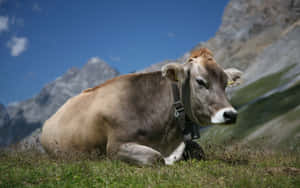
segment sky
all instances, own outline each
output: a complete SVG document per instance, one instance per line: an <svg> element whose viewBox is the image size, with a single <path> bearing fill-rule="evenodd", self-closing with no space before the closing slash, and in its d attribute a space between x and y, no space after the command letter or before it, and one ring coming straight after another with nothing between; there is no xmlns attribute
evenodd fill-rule
<svg viewBox="0 0 300 188"><path fill-rule="evenodd" d="M53 81L58 77L62 75L69 69L73 67L81 68L88 60L94 57L98 57L123 74L143 69L152 64L179 58L200 42L206 41L215 35L221 23L223 12L229 0L210 1L206 0L90 0L0 0L0 103L7 105L11 103L28 99L34 96L48 83Z"/></svg>

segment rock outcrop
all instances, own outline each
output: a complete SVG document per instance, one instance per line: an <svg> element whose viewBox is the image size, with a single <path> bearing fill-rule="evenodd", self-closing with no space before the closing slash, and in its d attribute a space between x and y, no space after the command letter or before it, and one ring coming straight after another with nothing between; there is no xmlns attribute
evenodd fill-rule
<svg viewBox="0 0 300 188"><path fill-rule="evenodd" d="M224 67L235 66L245 71L256 63L256 58L275 42L280 39L289 32L299 26L297 23L300 17L299 9L300 1L292 0L285 1L277 0L231 0L226 8L223 16L222 23L215 37L204 43L201 43L194 48L198 48L204 46L209 48L214 51L217 61Z"/></svg>

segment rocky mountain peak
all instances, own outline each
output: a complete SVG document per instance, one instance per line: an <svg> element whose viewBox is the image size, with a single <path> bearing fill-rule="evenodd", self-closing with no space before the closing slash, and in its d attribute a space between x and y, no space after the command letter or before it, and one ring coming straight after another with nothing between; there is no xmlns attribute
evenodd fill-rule
<svg viewBox="0 0 300 188"><path fill-rule="evenodd" d="M256 57L264 51L268 46L282 37L282 32L287 28L296 23L300 18L300 0L288 0L284 1L280 0L231 0L225 9L221 25L215 37L205 42L200 43L193 48L196 49L202 47L206 47L210 49L214 52L217 62L226 68L233 66L245 71L252 65Z"/></svg>
<svg viewBox="0 0 300 188"><path fill-rule="evenodd" d="M110 67L107 63L96 57L92 58L80 69L74 67L70 69L63 75L47 85L34 97L28 100L17 103L14 105L9 105L8 112L10 119L9 126L7 126L1 130L0 129L2 140L7 140L0 142L0 146L9 144L19 140L26 136L34 130L42 126L43 122L51 116L65 101L81 92L82 91L100 84L109 79L113 78L119 74L116 70ZM0 121L4 119L0 117ZM0 105L0 111L2 109ZM3 123L7 125L7 122Z"/></svg>
<svg viewBox="0 0 300 188"><path fill-rule="evenodd" d="M221 35L228 40L235 40L239 39L248 38L261 32L267 27L273 26L275 25L283 27L290 24L295 22L296 20L300 18L300 14L297 13L297 6L299 6L300 1L294 0L284 0L286 1L278 0L231 0L227 6L225 10L224 15L222 20L222 24L219 30L218 34Z"/></svg>

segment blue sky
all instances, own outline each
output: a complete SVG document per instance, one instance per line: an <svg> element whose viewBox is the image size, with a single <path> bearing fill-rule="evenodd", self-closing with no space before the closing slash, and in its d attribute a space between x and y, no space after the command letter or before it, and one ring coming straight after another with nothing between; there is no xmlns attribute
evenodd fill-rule
<svg viewBox="0 0 300 188"><path fill-rule="evenodd" d="M81 68L91 57L98 57L106 62L123 74L142 69L152 64L171 59L177 59L201 41L205 41L214 36L220 25L223 12L228 0L211 1L207 0L184 0L180 1L172 0L93 0L86 1L71 0L0 0L0 103L6 104L31 98L39 92L44 85L54 80L72 67Z"/></svg>

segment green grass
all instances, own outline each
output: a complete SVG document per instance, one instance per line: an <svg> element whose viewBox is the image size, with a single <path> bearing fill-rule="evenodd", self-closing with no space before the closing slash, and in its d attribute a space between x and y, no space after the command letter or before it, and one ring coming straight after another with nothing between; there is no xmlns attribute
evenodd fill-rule
<svg viewBox="0 0 300 188"><path fill-rule="evenodd" d="M204 148L207 154L207 160L203 161L181 161L172 166L163 166L159 165L150 167L140 167L129 165L120 161L106 159L88 158L77 159L72 160L52 159L45 155L34 153L0 153L0 187L300 187L300 164L299 153L271 153L263 151L257 151L247 148L236 148L229 150L219 146L212 146L208 144Z"/></svg>
<svg viewBox="0 0 300 188"><path fill-rule="evenodd" d="M254 82L243 88L242 88L235 93L231 100L232 104L237 107L241 107L241 106L246 104L268 92L288 82L290 80L288 79L283 79L284 75L296 65L292 65L292 66L286 68L281 71L264 77Z"/></svg>
<svg viewBox="0 0 300 188"><path fill-rule="evenodd" d="M237 135L241 138L243 138L251 132L255 130L258 126L286 113L290 110L300 105L300 84L298 84L283 92L276 93L271 96L258 101L254 104L249 106L248 108L243 111L241 111L239 119L235 127L233 135Z"/></svg>

